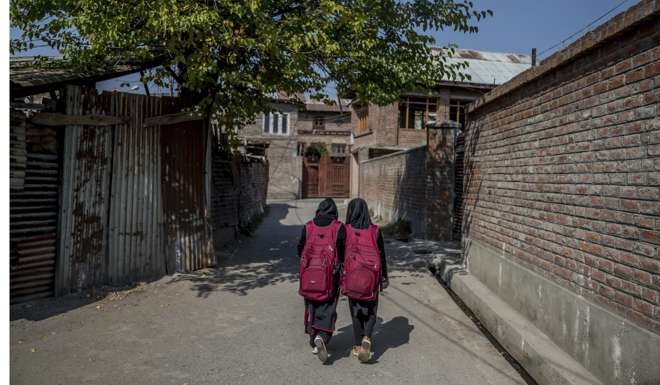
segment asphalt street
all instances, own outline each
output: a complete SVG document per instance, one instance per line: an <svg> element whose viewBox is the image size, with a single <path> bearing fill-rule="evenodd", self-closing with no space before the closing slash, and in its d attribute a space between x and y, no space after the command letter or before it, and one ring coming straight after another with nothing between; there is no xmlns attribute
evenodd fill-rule
<svg viewBox="0 0 660 385"><path fill-rule="evenodd" d="M137 286L126 291L106 294L100 297L70 297L15 306L11 310L11 384L273 384L444 384L451 385L524 384L522 378L461 310L426 268L427 253L414 253L413 244L392 241L387 243L391 286L382 294L371 362L363 365L350 355L352 337L347 301L342 298L338 308L337 333L328 346L332 355L325 366L312 354L303 331L303 301L297 294L297 267L296 244L303 223L312 217L317 201L271 202L268 215L252 237L244 237L236 249L221 256L221 266L193 274L180 274Z"/></svg>

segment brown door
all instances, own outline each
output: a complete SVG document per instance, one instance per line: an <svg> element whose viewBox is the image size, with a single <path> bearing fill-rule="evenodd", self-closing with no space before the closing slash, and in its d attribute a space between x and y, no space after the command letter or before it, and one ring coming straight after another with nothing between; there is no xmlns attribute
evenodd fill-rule
<svg viewBox="0 0 660 385"><path fill-rule="evenodd" d="M311 198L320 196L319 185L320 162L314 162L305 157L303 160L303 198Z"/></svg>
<svg viewBox="0 0 660 385"><path fill-rule="evenodd" d="M349 197L350 169L348 157L330 157L325 155L317 159L305 157L303 161L303 198L327 197L340 198Z"/></svg>
<svg viewBox="0 0 660 385"><path fill-rule="evenodd" d="M350 170L349 159L348 157L325 157L324 161L325 173L325 187L324 196L333 197L349 197L349 187L350 179L349 174Z"/></svg>

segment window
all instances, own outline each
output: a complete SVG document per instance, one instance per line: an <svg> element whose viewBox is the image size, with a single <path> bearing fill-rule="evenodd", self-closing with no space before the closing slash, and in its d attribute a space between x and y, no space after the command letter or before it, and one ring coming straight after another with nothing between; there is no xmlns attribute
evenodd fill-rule
<svg viewBox="0 0 660 385"><path fill-rule="evenodd" d="M289 114L285 113L274 112L272 113L265 113L263 116L263 131L265 134L282 135L289 135Z"/></svg>
<svg viewBox="0 0 660 385"><path fill-rule="evenodd" d="M434 118L437 110L437 101L435 98L415 97L403 97L399 103L399 127L403 129L416 129L418 130L425 129L426 123Z"/></svg>
<svg viewBox="0 0 660 385"><path fill-rule="evenodd" d="M345 156L346 154L346 145L344 144L331 144L331 156Z"/></svg>
<svg viewBox="0 0 660 385"><path fill-rule="evenodd" d="M313 130L324 130L325 126L325 121L324 117L320 116L322 117L315 117L313 120Z"/></svg>
<svg viewBox="0 0 660 385"><path fill-rule="evenodd" d="M463 128L465 126L466 118L466 107L470 101L451 99L450 104L449 119L456 122L460 123Z"/></svg>
<svg viewBox="0 0 660 385"><path fill-rule="evenodd" d="M356 108L356 114L358 119L357 130L356 135L361 135L369 132L368 121L368 106L363 106Z"/></svg>

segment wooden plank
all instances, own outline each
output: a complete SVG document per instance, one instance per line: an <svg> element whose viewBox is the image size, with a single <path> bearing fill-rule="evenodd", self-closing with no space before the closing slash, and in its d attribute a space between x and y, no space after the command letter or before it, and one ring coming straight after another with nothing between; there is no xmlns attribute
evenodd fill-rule
<svg viewBox="0 0 660 385"><path fill-rule="evenodd" d="M143 123L143 126L148 126L169 125L193 121L203 120L203 116L199 114L192 112L181 112L179 113L169 114L146 118Z"/></svg>
<svg viewBox="0 0 660 385"><path fill-rule="evenodd" d="M95 114L79 115L70 115L58 113L41 112L34 115L30 121L34 124L44 126L55 126L78 125L109 126L126 123L130 119L127 117L121 117Z"/></svg>

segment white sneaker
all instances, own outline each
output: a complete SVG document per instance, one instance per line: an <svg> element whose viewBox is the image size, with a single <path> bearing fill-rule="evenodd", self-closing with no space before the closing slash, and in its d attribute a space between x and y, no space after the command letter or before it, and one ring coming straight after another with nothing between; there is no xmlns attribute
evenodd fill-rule
<svg viewBox="0 0 660 385"><path fill-rule="evenodd" d="M329 356L324 342L322 337L320 336L316 336L314 340L314 345L318 348L318 352L317 357L324 363L326 362Z"/></svg>
<svg viewBox="0 0 660 385"><path fill-rule="evenodd" d="M312 349L312 354L316 354L314 355L318 354L319 351L317 347L315 345Z"/></svg>
<svg viewBox="0 0 660 385"><path fill-rule="evenodd" d="M359 361L363 363L367 363L371 357L371 340L366 337L364 337L362 341L360 351L359 349L358 357Z"/></svg>

